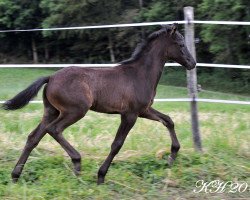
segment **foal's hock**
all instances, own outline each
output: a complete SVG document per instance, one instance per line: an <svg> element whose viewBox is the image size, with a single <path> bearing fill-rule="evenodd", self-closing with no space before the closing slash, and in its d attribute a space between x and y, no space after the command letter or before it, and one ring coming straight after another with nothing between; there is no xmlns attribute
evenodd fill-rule
<svg viewBox="0 0 250 200"><path fill-rule="evenodd" d="M196 63L186 47L183 36L177 30L177 24L163 27L158 31L154 32L143 42L137 47L131 57L127 60L123 61L113 68L88 68L68 67L63 69L48 77L40 78L14 97L4 103L3 108L7 110L16 110L28 104L30 100L34 98L43 85L46 84L43 91L44 114L41 121L28 137L27 142L19 159L12 173L12 177L13 181L17 181L32 150L35 148L46 133L50 134L62 147L72 159L75 174L78 175L81 169L81 156L63 136L62 132L66 128L84 117L88 110L92 110L97 112L117 114L121 114L121 123L111 147L110 153L98 171L98 184L103 183L107 172L112 161L121 148L129 132L134 125L138 117L145 118L161 122L169 131L172 142L171 147L171 153L168 160L170 166L176 158L180 146L175 131L173 122L170 117L156 110L151 107L156 93L156 88L163 70L165 62L169 59L177 62L189 70L193 69Z"/></svg>

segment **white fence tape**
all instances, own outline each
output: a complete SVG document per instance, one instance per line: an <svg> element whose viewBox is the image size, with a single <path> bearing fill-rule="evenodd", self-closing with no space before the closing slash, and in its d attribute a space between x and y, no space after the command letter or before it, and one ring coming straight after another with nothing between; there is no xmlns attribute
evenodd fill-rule
<svg viewBox="0 0 250 200"><path fill-rule="evenodd" d="M231 104L235 104L250 105L250 101L245 101L229 100L212 99L207 99L197 98L196 101L199 102L216 103L222 103ZM189 102L193 101L193 99L187 98L172 98L170 99L154 99L155 102Z"/></svg>
<svg viewBox="0 0 250 200"><path fill-rule="evenodd" d="M198 24L207 24L222 25L250 25L250 22L236 21L208 21L194 20L195 21L191 21L191 23Z"/></svg>
<svg viewBox="0 0 250 200"><path fill-rule="evenodd" d="M197 63L197 66L202 67L209 67L224 68L231 68L246 69L250 69L250 65L238 65L222 64L215 64L201 63Z"/></svg>
<svg viewBox="0 0 250 200"><path fill-rule="evenodd" d="M148 26L159 25L166 25L176 23L180 24L184 24L187 22L183 21L166 21L164 22L153 22L135 23L121 24L103 25L86 26L72 27L57 27L53 28L35 29L29 29L11 30L0 30L0 33L17 32L26 32L43 31L52 31L69 30L75 30L92 29L96 29L111 28L115 28L132 27Z"/></svg>
<svg viewBox="0 0 250 200"><path fill-rule="evenodd" d="M60 67L58 68L65 67L73 66L84 67L113 67L119 65L117 64L9 64L7 65L0 65L0 68L25 68L23 67L30 68L49 68ZM201 98L195 100L199 102L217 103L236 104L246 105L250 105L250 101L242 101L228 100L208 99L199 99ZM212 67L229 68L233 68L250 69L250 66L246 65L237 65L217 64L197 63L197 66L204 67ZM192 99L186 98L174 98L170 99L156 99L153 101L158 102L188 102L192 101ZM166 63L165 66L181 66L177 63ZM42 101L31 101L31 103L42 103ZM0 103L4 103L6 101L0 101Z"/></svg>
<svg viewBox="0 0 250 200"><path fill-rule="evenodd" d="M46 28L28 29L4 30L0 30L0 33L17 32L25 32L44 31L51 31L70 30L79 30L94 29L113 28L132 27L148 26L159 25L164 25L171 24L175 23L182 24L188 23L187 21L165 21L161 22L152 22L134 23L122 24L102 25L87 26L71 27L62 27ZM195 20L193 21L189 21L189 23L193 23L196 24L209 24L228 25L250 25L250 22L234 21L207 21Z"/></svg>
<svg viewBox="0 0 250 200"><path fill-rule="evenodd" d="M119 65L117 64L5 64L0 64L0 68L60 68L72 66L83 67L113 67Z"/></svg>
<svg viewBox="0 0 250 200"><path fill-rule="evenodd" d="M200 98L196 99L197 102L214 103L219 103L232 104L249 105L250 105L250 101L245 101L229 100L212 99L205 99ZM167 99L154 99L154 102L190 102L194 99L186 98L171 98ZM35 104L40 104L43 102L41 101L30 101L30 103ZM0 101L0 104L2 104L6 101Z"/></svg>
<svg viewBox="0 0 250 200"><path fill-rule="evenodd" d="M120 64L0 64L0 68L60 68L72 66L83 67L113 67L118 65ZM220 64L215 64L201 63L197 63L197 66L200 67L207 67L226 68L231 68L246 69L250 69L250 65L238 65ZM176 63L166 63L165 66L180 66L180 64Z"/></svg>

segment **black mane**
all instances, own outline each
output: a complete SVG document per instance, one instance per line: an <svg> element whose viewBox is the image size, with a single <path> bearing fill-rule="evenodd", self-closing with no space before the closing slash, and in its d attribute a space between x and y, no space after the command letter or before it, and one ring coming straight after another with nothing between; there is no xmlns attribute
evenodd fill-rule
<svg viewBox="0 0 250 200"><path fill-rule="evenodd" d="M120 62L120 64L130 64L130 63L135 61L139 59L142 55L143 52L147 47L151 41L157 38L164 33L165 33L172 28L169 26L163 26L165 27L161 27L163 28L159 30L154 32L148 36L149 37L145 40L141 40L143 41L137 45L135 49L130 58Z"/></svg>

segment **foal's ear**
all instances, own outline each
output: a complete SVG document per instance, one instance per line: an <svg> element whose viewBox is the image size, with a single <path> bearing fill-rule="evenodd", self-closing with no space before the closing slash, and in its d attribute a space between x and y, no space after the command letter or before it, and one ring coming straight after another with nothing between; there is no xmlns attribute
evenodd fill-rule
<svg viewBox="0 0 250 200"><path fill-rule="evenodd" d="M173 35L176 31L178 28L178 24L176 23L174 23L171 27L170 35Z"/></svg>

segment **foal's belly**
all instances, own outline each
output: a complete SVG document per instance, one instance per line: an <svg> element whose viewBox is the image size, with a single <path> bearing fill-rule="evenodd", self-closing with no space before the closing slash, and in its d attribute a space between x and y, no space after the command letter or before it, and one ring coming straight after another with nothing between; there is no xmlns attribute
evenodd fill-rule
<svg viewBox="0 0 250 200"><path fill-rule="evenodd" d="M123 113L129 110L130 109L129 104L133 104L134 103L129 103L129 101L124 100L127 98L122 98L118 96L99 96L99 97L95 99L90 109L97 112L106 113L112 114Z"/></svg>
<svg viewBox="0 0 250 200"><path fill-rule="evenodd" d="M103 113L116 114L121 113L119 114L130 112L137 112L138 114L142 112L152 105L153 101L153 99L149 97L148 99L145 95L144 98L140 97L134 93L127 93L111 92L107 93L109 94L105 94L101 93L100 95L95 96L93 103L90 109L94 111Z"/></svg>

